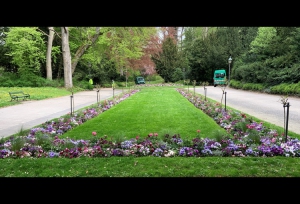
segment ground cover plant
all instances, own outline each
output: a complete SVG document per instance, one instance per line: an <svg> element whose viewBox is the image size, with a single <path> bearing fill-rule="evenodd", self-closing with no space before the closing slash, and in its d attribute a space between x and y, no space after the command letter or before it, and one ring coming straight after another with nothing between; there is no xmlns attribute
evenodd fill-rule
<svg viewBox="0 0 300 204"><path fill-rule="evenodd" d="M262 122L257 122L247 118L245 114L231 110L225 111L218 103L213 104L182 89L176 89L184 98L174 93L174 89L149 88L131 97L117 107L113 107L138 90L133 90L130 94L126 94L121 98L116 98L110 101L105 101L96 107L79 112L66 118L60 118L55 121L47 121L44 127L35 128L30 131L29 135L21 137L12 137L2 144L1 158L30 156L35 157L67 157L71 158L85 156L90 157L95 156L99 157L120 156L163 156L167 157L174 156L238 156L242 157L249 156L289 156L300 157L300 140L289 136L285 138L276 131L265 127ZM197 133L196 137L189 131L196 126ZM112 109L109 113L105 112L99 117L95 117L108 109ZM184 137L180 136L180 131L184 132ZM217 134L211 131L219 130ZM199 108L206 114L200 113ZM196 108L189 106L193 104ZM148 136L143 138L143 134Z"/></svg>
<svg viewBox="0 0 300 204"><path fill-rule="evenodd" d="M138 101L143 98L133 96L144 95L146 89L142 89L131 96L121 103L126 97L118 99L114 102L107 100L101 107L103 111L99 117L94 108L83 110L82 114L76 118L68 117L64 119L60 119L62 123L47 123L40 129L35 129L30 133L36 137L35 141L39 141L44 148L31 149L35 155L21 154L15 157L23 159L11 159L7 158L3 160L16 165L22 160L22 169L28 167L27 176L44 175L46 171L52 176L174 176L250 176L283 175L294 176L299 172L298 168L292 165L299 162L293 158L298 157L298 139L289 137L289 143L284 142L284 138L279 134L258 122L254 123L247 114L238 112L224 113L218 104L205 102L201 96L197 97L183 89L176 89L177 95L193 106L192 109L202 110L208 116L225 131L210 137L202 137L203 131L194 127L194 134L187 139L179 134L166 134L162 135L152 131L145 136L132 134L131 138L103 136L99 132L89 129L86 140L78 139L71 139L71 135L82 131L84 126L106 114L118 109L123 104L129 100ZM35 163L41 160L40 164L47 166L49 158L55 162L51 162L51 169L57 170L56 174L41 169L34 170L29 165L29 158L38 158ZM77 162L75 166L68 162L61 163L66 160L62 157L71 158ZM20 170L15 170L8 175L20 175L24 176L24 172ZM0 165L0 169L5 172L12 170L9 166ZM261 167L246 168L246 166L259 163ZM65 165L69 172L58 170ZM91 161L95 162L93 167L86 167ZM15 139L15 144L22 143L21 139ZM263 141L256 141L258 136L262 137ZM238 119L244 122L235 127L238 123ZM4 142L3 146L9 147L9 143ZM154 90L158 94L167 93ZM54 146L54 141L62 146ZM284 160L273 156L283 156ZM277 168L270 170L267 166L273 167ZM225 163L227 170L222 170ZM30 150L30 142L26 147ZM65 134L55 134L60 131ZM186 115L189 109L185 109ZM150 168L147 164L153 164ZM167 100L168 104L173 102ZM62 147L61 151L56 151ZM271 159L261 159L267 157ZM198 168L190 168L194 166ZM188 158L188 160L181 159Z"/></svg>

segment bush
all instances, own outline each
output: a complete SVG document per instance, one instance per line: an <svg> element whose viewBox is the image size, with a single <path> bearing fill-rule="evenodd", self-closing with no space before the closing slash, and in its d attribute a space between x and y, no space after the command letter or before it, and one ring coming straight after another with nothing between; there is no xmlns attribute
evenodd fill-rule
<svg viewBox="0 0 300 204"><path fill-rule="evenodd" d="M76 86L77 86L82 89L87 90L92 90L94 87L94 85L89 83L88 81L75 81L73 85Z"/></svg>
<svg viewBox="0 0 300 204"><path fill-rule="evenodd" d="M46 79L45 82L45 86L54 87L63 87L64 85L64 81L59 79L52 80Z"/></svg>
<svg viewBox="0 0 300 204"><path fill-rule="evenodd" d="M243 84L239 81L231 79L230 84L231 87L238 89L242 89Z"/></svg>

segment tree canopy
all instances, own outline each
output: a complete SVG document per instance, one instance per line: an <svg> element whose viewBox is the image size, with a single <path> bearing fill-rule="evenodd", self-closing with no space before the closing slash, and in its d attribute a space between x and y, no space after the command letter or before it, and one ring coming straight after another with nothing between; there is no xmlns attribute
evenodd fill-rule
<svg viewBox="0 0 300 204"><path fill-rule="evenodd" d="M79 81L88 81L91 77L95 83L108 83L112 80L123 80L140 75L144 76L159 75L167 82L174 82L186 79L200 83L205 81L212 82L213 70L224 69L229 73L228 59L230 55L232 59L230 78L243 82L262 83L272 85L285 82L298 83L300 76L299 71L300 29L296 27L61 27L0 27L0 74L5 77L0 80L5 81L13 74L33 80L37 77L42 77L49 80L57 80L64 79L66 87L72 87L72 80ZM65 63L67 59L71 63ZM65 55L69 51L69 56Z"/></svg>

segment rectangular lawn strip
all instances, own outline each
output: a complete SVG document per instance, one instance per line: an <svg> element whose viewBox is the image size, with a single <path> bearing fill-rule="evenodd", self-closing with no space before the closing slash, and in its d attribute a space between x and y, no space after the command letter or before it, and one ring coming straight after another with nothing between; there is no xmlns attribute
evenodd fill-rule
<svg viewBox="0 0 300 204"><path fill-rule="evenodd" d="M45 158L33 159L29 158L17 159L5 159L0 162L0 176L3 177L299 177L300 173L300 162L299 158L274 157L260 158L249 157L245 158L221 157L189 157L173 157L169 158L163 157L121 157L99 158L89 158L84 157L75 159L61 158Z"/></svg>
<svg viewBox="0 0 300 204"><path fill-rule="evenodd" d="M197 136L197 130L200 130L200 137L214 137L215 132L218 131L222 132L226 135L226 131L222 128L211 118L191 104L191 103L173 88L165 87L151 87L145 88L125 100L94 118L71 130L61 136L77 139L90 139L92 135L92 132L97 132L97 136L101 137L105 135L112 138L135 138L136 136L145 137L150 133L158 133L158 135L171 134L169 135L180 134L181 138L191 140Z"/></svg>
<svg viewBox="0 0 300 204"><path fill-rule="evenodd" d="M42 158L2 159L0 163L0 176L4 177L116 177L299 177L300 173L300 159L297 157L221 157L155 157L151 156L139 157L120 157L115 156L107 158L91 158L83 157L70 159L68 158ZM209 137L215 133L211 130L217 130L224 131L212 120L205 119L202 111L196 108L173 88L148 88L143 88L141 92L136 93L107 111L104 112L92 120L88 121L63 135L65 137L72 132L68 137L84 139L90 139L95 126L103 125L97 131L97 137L105 134L114 138L118 136L123 136L129 138L137 135L144 136L151 132L166 133L174 134L179 133L183 139L191 139L196 137L197 134L196 129L201 129L200 137ZM104 128L103 122L110 132L100 132ZM120 128L113 123L122 123L122 128ZM161 117L171 122L162 121ZM160 121L152 123L154 119ZM125 118L124 114L131 115ZM204 121L206 126L211 127L203 127ZM155 101L153 97L159 97ZM177 108L176 103L181 104ZM175 124L174 127L169 124ZM187 119L188 123L184 122ZM131 133L127 134L129 130Z"/></svg>

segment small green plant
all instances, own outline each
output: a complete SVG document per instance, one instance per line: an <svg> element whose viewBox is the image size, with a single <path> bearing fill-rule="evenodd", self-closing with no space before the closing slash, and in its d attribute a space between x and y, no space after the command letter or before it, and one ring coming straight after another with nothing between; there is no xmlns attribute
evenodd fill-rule
<svg viewBox="0 0 300 204"><path fill-rule="evenodd" d="M14 138L11 143L11 149L14 151L19 151L23 146L24 148L24 145L26 142L25 138L21 137L14 137Z"/></svg>
<svg viewBox="0 0 300 204"><path fill-rule="evenodd" d="M215 138L217 142L221 142L222 140L223 139L227 136L223 134L225 133L220 131L220 130L216 130L212 132L213 137Z"/></svg>
<svg viewBox="0 0 300 204"><path fill-rule="evenodd" d="M24 136L28 134L29 130L24 130L23 125L18 132L17 131L16 136Z"/></svg>
<svg viewBox="0 0 300 204"><path fill-rule="evenodd" d="M126 138L123 134L121 135L116 135L115 134L114 139L116 143L120 143L126 140Z"/></svg>
<svg viewBox="0 0 300 204"><path fill-rule="evenodd" d="M187 139L183 139L182 146L192 146L192 141Z"/></svg>
<svg viewBox="0 0 300 204"><path fill-rule="evenodd" d="M235 128L244 132L246 132L247 128L247 123L245 122L238 122L235 126Z"/></svg>
<svg viewBox="0 0 300 204"><path fill-rule="evenodd" d="M36 136L36 144L40 146L42 145L51 144L52 140L52 139L49 135L45 134L44 134L41 132L37 132L35 136Z"/></svg>
<svg viewBox="0 0 300 204"><path fill-rule="evenodd" d="M62 145L63 149L71 149L76 147L76 146L74 143L73 144L71 140L65 140L67 141L63 144Z"/></svg>
<svg viewBox="0 0 300 204"><path fill-rule="evenodd" d="M256 131L251 131L247 130L249 131L248 139L249 137L250 141L251 139L254 144L259 144L260 142L260 136L259 135L254 132Z"/></svg>

